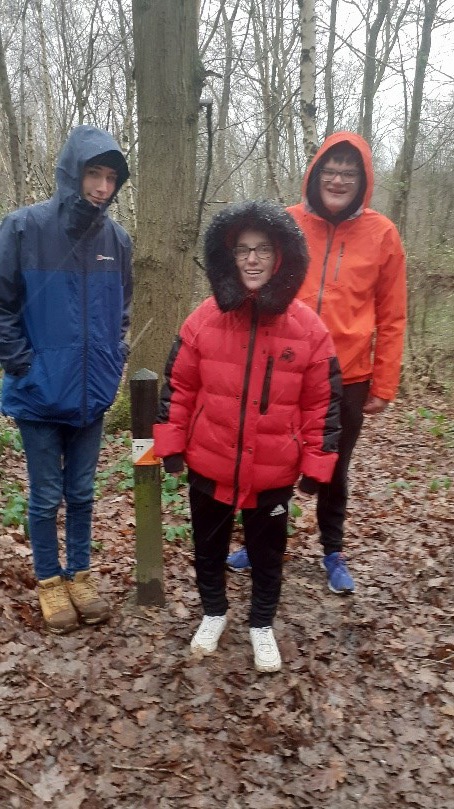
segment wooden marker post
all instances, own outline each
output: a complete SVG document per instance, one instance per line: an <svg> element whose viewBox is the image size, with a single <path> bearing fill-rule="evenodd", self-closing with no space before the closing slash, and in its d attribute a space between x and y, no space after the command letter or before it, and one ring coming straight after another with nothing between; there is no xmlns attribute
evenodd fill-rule
<svg viewBox="0 0 454 809"><path fill-rule="evenodd" d="M158 398L158 375L146 369L141 369L133 375L130 381L131 405L131 419L133 439L134 487L136 525L137 605L147 606L151 605L164 606L165 600L163 585L163 553L161 511L161 471L159 459L154 456L153 450L152 427L157 416Z"/></svg>

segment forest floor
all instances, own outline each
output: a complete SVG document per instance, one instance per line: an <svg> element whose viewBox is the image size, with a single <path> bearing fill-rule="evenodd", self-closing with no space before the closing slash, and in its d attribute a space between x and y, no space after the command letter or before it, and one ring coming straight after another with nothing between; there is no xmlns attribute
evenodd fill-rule
<svg viewBox="0 0 454 809"><path fill-rule="evenodd" d="M0 545L0 806L4 809L277 809L285 808L369 809L449 809L454 803L454 426L446 405L436 399L423 409L401 401L381 416L367 420L353 461L346 545L349 564L357 586L356 595L344 599L329 592L320 563L313 498L297 498L302 511L289 542L282 597L275 630L284 661L282 673L261 676L254 671L247 627L250 575L229 574L230 623L214 656L202 660L189 654L189 642L201 616L185 522L185 493L169 498L163 517L171 541L164 542L166 607L145 609L134 606L134 517L128 435L109 437L102 450L95 508L93 566L114 609L107 625L85 628L60 638L43 631L31 570L30 550L22 525L26 476L22 456L4 422L0 501L4 522Z"/></svg>

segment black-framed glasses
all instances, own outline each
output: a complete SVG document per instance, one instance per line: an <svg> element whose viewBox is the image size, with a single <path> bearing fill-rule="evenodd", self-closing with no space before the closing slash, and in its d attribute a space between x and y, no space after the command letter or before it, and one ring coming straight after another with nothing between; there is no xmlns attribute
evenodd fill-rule
<svg viewBox="0 0 454 809"><path fill-rule="evenodd" d="M240 245L232 250L235 257L240 260L245 260L249 258L250 252L255 252L256 257L259 259L268 259L274 254L274 247L270 244L263 243L257 245L254 247L249 247L245 245Z"/></svg>
<svg viewBox="0 0 454 809"><path fill-rule="evenodd" d="M320 170L320 175L323 182L328 182L333 181L336 177L340 177L341 181L345 184L354 184L357 180L360 175L357 170L339 170L332 168L324 168Z"/></svg>

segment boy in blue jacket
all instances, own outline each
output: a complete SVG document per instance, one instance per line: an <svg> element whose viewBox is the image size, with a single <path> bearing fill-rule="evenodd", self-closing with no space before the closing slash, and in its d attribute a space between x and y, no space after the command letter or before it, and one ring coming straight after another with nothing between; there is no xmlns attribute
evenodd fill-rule
<svg viewBox="0 0 454 809"><path fill-rule="evenodd" d="M57 191L49 201L22 208L7 216L0 227L0 362L5 372L2 391L2 413L14 418L21 432L29 478L29 527L40 604L46 626L53 633L62 634L78 626L79 619L88 624L96 624L108 618L109 604L99 595L90 570L91 522L95 473L99 452L104 411L113 403L129 348L125 342L132 294L131 241L125 230L108 216L107 208L129 175L126 160L109 132L89 126L75 127L61 151L56 171ZM63 497L66 503L66 567L59 563L56 517Z"/></svg>

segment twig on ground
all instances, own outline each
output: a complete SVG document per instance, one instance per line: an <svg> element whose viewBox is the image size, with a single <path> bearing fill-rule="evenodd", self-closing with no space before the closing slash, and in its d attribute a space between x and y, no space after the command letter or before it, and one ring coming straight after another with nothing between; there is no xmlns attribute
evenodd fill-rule
<svg viewBox="0 0 454 809"><path fill-rule="evenodd" d="M32 792L33 794L33 789L29 784L9 770L5 768L5 773L10 777L19 783L25 788Z"/></svg>
<svg viewBox="0 0 454 809"><path fill-rule="evenodd" d="M152 619L142 615L141 615L138 614L133 616L134 618L146 621L147 622L154 623L156 622Z"/></svg>
<svg viewBox="0 0 454 809"><path fill-rule="evenodd" d="M28 670L27 674L30 678L34 680L49 690L53 691L54 689L50 686L44 681L42 680L36 675L29 671Z"/></svg>
<svg viewBox="0 0 454 809"><path fill-rule="evenodd" d="M440 664L446 664L446 663L454 658L454 652L446 657L438 661L436 661Z"/></svg>
<svg viewBox="0 0 454 809"><path fill-rule="evenodd" d="M19 704L27 704L44 701L47 701L53 698L50 694L49 696L33 698L31 699L22 699L4 702L0 702L0 709L3 707L8 707Z"/></svg>
<svg viewBox="0 0 454 809"><path fill-rule="evenodd" d="M114 763L111 765L113 769L128 771L135 771L142 772L140 771L155 772L161 772L174 775L184 780L191 781L192 779L180 773L171 770L167 768L146 766L120 765Z"/></svg>
<svg viewBox="0 0 454 809"><path fill-rule="evenodd" d="M32 803L32 799L20 792L19 792L11 787L3 781L2 786L2 787L8 791L8 793L17 797L22 801L24 801L24 800L28 803Z"/></svg>

